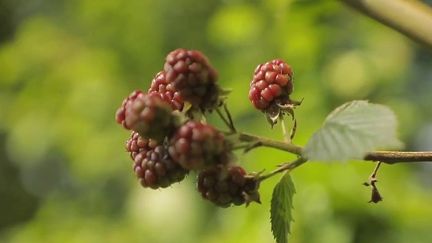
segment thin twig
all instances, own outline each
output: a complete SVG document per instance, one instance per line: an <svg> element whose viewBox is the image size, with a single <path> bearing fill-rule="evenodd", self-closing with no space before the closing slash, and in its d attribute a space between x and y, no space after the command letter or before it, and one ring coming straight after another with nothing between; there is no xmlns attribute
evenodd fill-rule
<svg viewBox="0 0 432 243"><path fill-rule="evenodd" d="M225 124L230 130L231 132L235 132L234 131L231 125L222 113L219 108L216 108L216 111L219 116Z"/></svg>
<svg viewBox="0 0 432 243"><path fill-rule="evenodd" d="M375 167L370 177L370 178L375 179L377 175L377 173L379 169L382 162L380 161L379 160Z"/></svg>
<svg viewBox="0 0 432 243"><path fill-rule="evenodd" d="M233 132L236 132L236 130L231 114L226 104L224 102L223 107L225 112L228 118L228 121Z"/></svg>
<svg viewBox="0 0 432 243"><path fill-rule="evenodd" d="M378 181L376 177L377 177L377 173L379 169L382 162L380 161L378 161L372 173L369 178L369 181L364 183L365 186L369 186L372 187L371 196L369 203L374 202L372 203L377 203L383 200L383 199L376 185L376 184Z"/></svg>
<svg viewBox="0 0 432 243"><path fill-rule="evenodd" d="M255 142L259 143L259 146L269 147L289 152L294 154L301 155L302 153L302 147L295 145L291 143L287 143L280 141L262 137L246 133L238 133L240 142L241 141L250 142Z"/></svg>
<svg viewBox="0 0 432 243"><path fill-rule="evenodd" d="M290 163L286 163L282 164L279 168L265 175L260 176L257 180L261 181L265 180L275 175L285 171L290 171L305 163L307 160L302 157L300 157L294 161Z"/></svg>

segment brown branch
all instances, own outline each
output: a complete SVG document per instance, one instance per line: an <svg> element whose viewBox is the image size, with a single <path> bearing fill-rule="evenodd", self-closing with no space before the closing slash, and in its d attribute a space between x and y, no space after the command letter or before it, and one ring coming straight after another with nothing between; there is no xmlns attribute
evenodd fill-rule
<svg viewBox="0 0 432 243"><path fill-rule="evenodd" d="M427 5L416 0L339 0L342 2L389 27L394 29L414 40L425 45L430 48L432 48L432 9Z"/></svg>
<svg viewBox="0 0 432 243"><path fill-rule="evenodd" d="M364 159L366 160L375 161L381 161L387 164L403 163L416 162L431 162L432 160L432 152L428 151L409 152L395 151L375 151L377 152L372 152L366 155Z"/></svg>
<svg viewBox="0 0 432 243"><path fill-rule="evenodd" d="M411 152L397 151L375 151L367 154L364 158L364 160L369 161L380 161L387 164L403 163L422 162L432 162L432 151L420 151L416 152L410 151ZM255 144L253 148L261 146L274 148L280 150L284 151L301 156L302 155L303 147L289 143L285 142L262 137L250 134L244 133L238 133L239 139L241 141Z"/></svg>

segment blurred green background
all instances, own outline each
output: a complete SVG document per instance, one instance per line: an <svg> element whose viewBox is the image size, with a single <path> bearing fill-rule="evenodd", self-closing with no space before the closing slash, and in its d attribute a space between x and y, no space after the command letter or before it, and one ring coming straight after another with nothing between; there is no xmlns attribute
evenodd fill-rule
<svg viewBox="0 0 432 243"><path fill-rule="evenodd" d="M266 1L218 0L132 0L128 1L112 0L0 0L0 242L26 243L31 242L186 242L273 242L269 220L269 205L272 189L278 178L266 181L261 187L262 205L220 209L201 199L195 188L195 177L192 173L187 180L164 190L146 190L140 187L131 170L131 162L123 146L130 133L115 125L114 114L124 97L137 88L146 90L154 74L162 69L164 58L169 51L179 47L202 50L219 71L221 86L234 89L228 101L238 129L281 139L280 127L270 129L261 113L254 110L247 99L249 82L256 65L277 57L286 60L294 69L295 90L292 97L305 100L296 112L299 123L295 142L303 146L333 108L351 99L365 99L390 106L400 119L400 135L408 150L432 150L432 53L398 33L345 7L335 0L310 1L270 0ZM399 242L421 243L432 242L432 166L425 164L382 166L378 184L385 201L376 205L368 204L370 190L362 185L374 167L374 163L357 161L344 164L309 163L292 173L297 190L294 200L294 222L290 239L292 243ZM251 171L270 170L281 162L293 159L292 155L269 149L260 149L245 155L238 154L239 162ZM220 122L211 118L215 125L221 126Z"/></svg>

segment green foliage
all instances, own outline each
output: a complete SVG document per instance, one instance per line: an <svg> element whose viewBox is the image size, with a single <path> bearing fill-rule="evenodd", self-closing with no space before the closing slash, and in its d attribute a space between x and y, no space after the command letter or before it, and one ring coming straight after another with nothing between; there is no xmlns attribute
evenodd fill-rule
<svg viewBox="0 0 432 243"><path fill-rule="evenodd" d="M322 127L314 134L305 147L304 154L309 160L335 161L333 160L345 161L351 159L362 159L366 154L380 148L390 148L399 147L401 143L396 136L397 120L393 112L386 106L368 103L367 101L354 101L343 104L328 115Z"/></svg>
<svg viewBox="0 0 432 243"><path fill-rule="evenodd" d="M290 227L293 220L292 216L293 202L293 196L296 191L292 180L289 173L285 173L281 179L274 188L272 196L271 205L271 223L272 231L277 243L288 243L288 235L290 232Z"/></svg>

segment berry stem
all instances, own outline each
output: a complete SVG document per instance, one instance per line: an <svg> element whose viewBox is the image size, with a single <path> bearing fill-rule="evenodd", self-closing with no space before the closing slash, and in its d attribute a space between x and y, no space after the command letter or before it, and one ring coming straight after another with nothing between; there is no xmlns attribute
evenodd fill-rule
<svg viewBox="0 0 432 243"><path fill-rule="evenodd" d="M367 154L362 160L374 162L380 161L387 164L405 163L424 162L432 162L432 151L375 151ZM247 133L238 132L239 140L241 141L254 143L255 145L253 148L264 146L265 147L269 147L284 151L301 156L302 155L303 147L294 144L263 137Z"/></svg>
<svg viewBox="0 0 432 243"><path fill-rule="evenodd" d="M259 136L246 133L239 132L238 135L239 135L239 139L240 141L256 143L256 147L264 146L265 147L269 147L281 150L295 154L300 155L302 154L302 147L295 145L291 143L288 143Z"/></svg>
<svg viewBox="0 0 432 243"><path fill-rule="evenodd" d="M285 171L291 171L297 167L307 162L307 159L303 158L304 157L300 157L294 161L289 163L285 163L279 166L279 168L265 175L258 177L258 180L261 181L265 180L278 174Z"/></svg>
<svg viewBox="0 0 432 243"><path fill-rule="evenodd" d="M287 132L287 131L284 119L283 120L283 116L280 117L280 122L281 126L284 139L285 142L290 143L291 141L290 136Z"/></svg>
<svg viewBox="0 0 432 243"><path fill-rule="evenodd" d="M232 122L229 121L222 113L219 108L216 108L216 111L218 115L229 129L231 131L229 132L235 133L235 128L233 126Z"/></svg>
<svg viewBox="0 0 432 243"><path fill-rule="evenodd" d="M229 124L230 124L230 128L231 128L233 132L236 132L236 128L235 128L233 120L230 112L226 104L226 103L223 104L224 110L228 118Z"/></svg>

